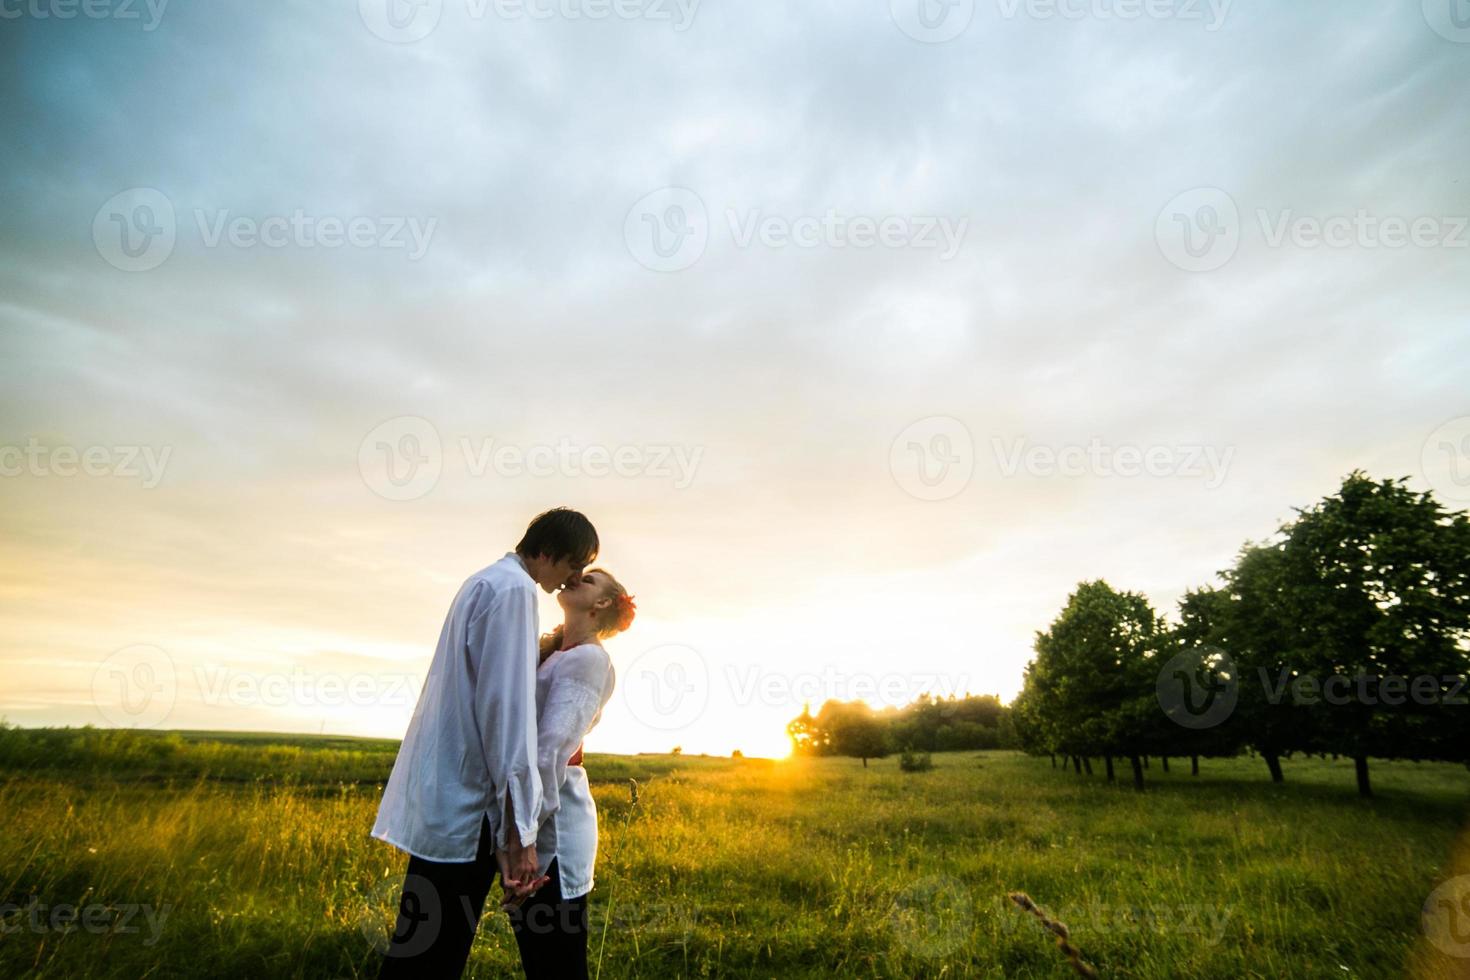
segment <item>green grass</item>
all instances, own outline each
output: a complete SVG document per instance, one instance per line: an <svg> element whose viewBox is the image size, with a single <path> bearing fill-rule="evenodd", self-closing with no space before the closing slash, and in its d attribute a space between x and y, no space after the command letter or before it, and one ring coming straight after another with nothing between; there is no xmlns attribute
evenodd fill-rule
<svg viewBox="0 0 1470 980"><path fill-rule="evenodd" d="M1272 786L1259 760L1204 760L1200 777L1152 768L1147 793L1051 768L1047 761L997 752L938 754L930 772L901 773L896 759L773 761L661 756L588 757L602 818L602 849L593 901L593 968L608 923L603 977L1069 976L1064 960L1036 922L1004 901L1007 891L1023 890L1068 925L1086 960L1111 977L1464 977L1467 964L1434 951L1422 937L1419 908L1439 880L1470 871L1470 840L1458 837L1470 812L1470 772L1453 765L1374 762L1375 801L1357 799L1351 763L1299 759L1287 765L1287 784ZM185 734L41 733L0 729L0 900L21 906L0 936L0 976L375 977L375 941L386 931L405 861L399 853L367 836L395 746L389 741ZM517 971L514 938L498 913L482 923L469 975L492 978ZM91 929L52 929L45 914L61 903L93 908ZM117 929L131 906L149 906L153 923L138 913ZM640 780L640 802L630 806L627 779Z"/></svg>

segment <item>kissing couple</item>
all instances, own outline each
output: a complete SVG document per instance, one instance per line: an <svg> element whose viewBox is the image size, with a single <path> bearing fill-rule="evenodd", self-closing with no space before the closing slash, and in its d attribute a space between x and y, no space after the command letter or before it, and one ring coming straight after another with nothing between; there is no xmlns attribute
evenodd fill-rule
<svg viewBox="0 0 1470 980"><path fill-rule="evenodd" d="M458 978L464 970L490 885L498 874L527 978L587 978L587 897L592 888L598 836L596 810L582 762L581 742L600 717L616 683L612 662L600 642L627 629L636 614L633 598L606 570L587 568L599 553L599 538L590 520L575 510L556 508L534 518L514 551L468 578L453 600L418 701L383 795L372 834L409 854L394 933L384 956L381 978ZM546 636L539 636L536 587L557 595L564 622Z"/></svg>

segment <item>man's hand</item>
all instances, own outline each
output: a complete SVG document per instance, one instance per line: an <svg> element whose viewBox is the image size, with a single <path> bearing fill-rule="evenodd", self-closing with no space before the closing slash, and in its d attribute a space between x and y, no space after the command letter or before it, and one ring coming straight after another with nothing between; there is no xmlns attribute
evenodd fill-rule
<svg viewBox="0 0 1470 980"><path fill-rule="evenodd" d="M516 824L512 797L507 793L506 804L507 850L496 850L496 856L507 897L502 906L518 905L549 881L549 876L538 876L538 860L534 843L522 847Z"/></svg>
<svg viewBox="0 0 1470 980"><path fill-rule="evenodd" d="M502 880L506 893L505 906L518 905L549 881L549 877L537 875L538 861L535 845L521 846L513 832L508 839L508 850L497 852L497 859L500 863Z"/></svg>

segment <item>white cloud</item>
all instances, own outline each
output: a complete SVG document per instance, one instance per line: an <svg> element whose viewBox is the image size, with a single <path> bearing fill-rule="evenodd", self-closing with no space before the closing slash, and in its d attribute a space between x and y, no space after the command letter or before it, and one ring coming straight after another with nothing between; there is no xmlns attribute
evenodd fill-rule
<svg viewBox="0 0 1470 980"><path fill-rule="evenodd" d="M1219 32L1184 22L1006 19L984 4L960 38L932 46L903 35L885 5L701 4L687 32L643 21L477 21L451 2L437 31L415 45L378 41L347 2L288 9L169 7L157 31L29 19L6 25L0 180L8 221L0 245L0 442L173 446L168 476L154 492L115 481L19 477L0 481L11 596L0 620L0 658L46 653L88 663L131 643L269 634L302 651L327 634L343 652L428 647L457 580L505 551L532 512L559 502L583 506L603 527L607 559L658 612L659 628L739 662L746 643L779 664L805 663L815 635L852 641L880 660L905 639L864 629L863 598L875 581L898 576L917 610L910 656L953 667L948 636L963 624L983 638L991 677L1018 677L1031 637L1079 579L1104 575L1168 602L1358 464L1388 476L1415 472L1425 437L1463 411L1465 251L1269 248L1255 213L1449 215L1470 213L1462 100L1470 62L1410 7L1321 11L1234 4ZM656 479L476 478L451 458L432 494L404 504L375 498L357 470L359 441L380 422L403 414L430 418L447 443L678 445L703 449L697 480L684 491ZM1049 443L1234 446L1230 475L1217 491L1182 478L1001 478L987 453L992 438ZM438 221L422 260L387 249L207 246L194 221L197 210L261 220L300 209L319 217L410 215ZM946 216L969 223L953 260L913 248L740 246L725 216L754 210L789 222L807 215ZM962 419L982 453L967 491L937 504L908 498L886 469L891 440L908 425L933 414ZM1204 185L1228 190L1243 215L1239 253L1218 272L1190 274L1168 264L1153 236L1160 209L1179 192ZM107 265L90 237L98 207L121 189L158 187L181 216L174 253L153 272L128 274ZM684 272L653 272L636 262L622 233L633 202L665 185L693 189L709 210L711 240ZM54 683L32 673L14 704L56 694ZM87 629L56 628L84 610Z"/></svg>

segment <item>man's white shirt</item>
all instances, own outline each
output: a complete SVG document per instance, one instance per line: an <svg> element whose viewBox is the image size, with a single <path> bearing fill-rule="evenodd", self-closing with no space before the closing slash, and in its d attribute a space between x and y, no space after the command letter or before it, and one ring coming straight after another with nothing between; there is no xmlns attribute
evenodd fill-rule
<svg viewBox="0 0 1470 980"><path fill-rule="evenodd" d="M505 799L511 797L520 843L526 847L536 841L544 804L537 749L536 684L538 621L536 584L513 552L467 579L456 596L446 620L413 716L403 740L381 802L372 835L423 859L452 862L475 860L483 817L488 816L498 849L506 846Z"/></svg>

